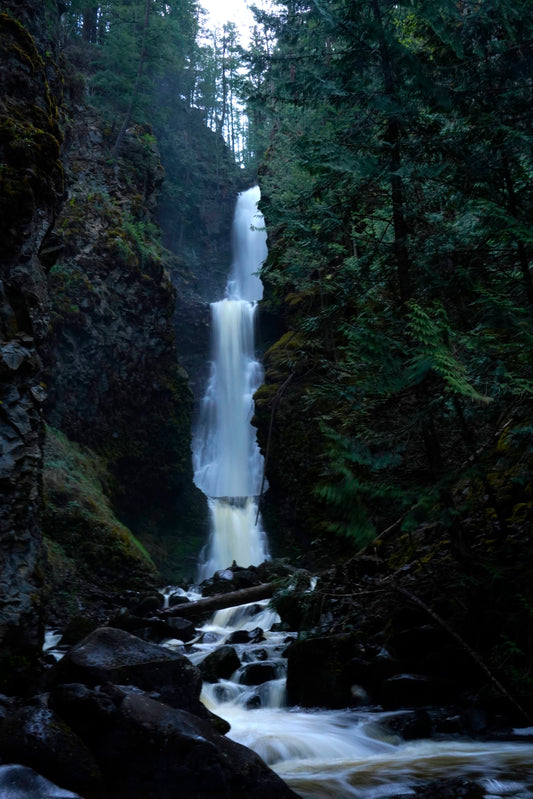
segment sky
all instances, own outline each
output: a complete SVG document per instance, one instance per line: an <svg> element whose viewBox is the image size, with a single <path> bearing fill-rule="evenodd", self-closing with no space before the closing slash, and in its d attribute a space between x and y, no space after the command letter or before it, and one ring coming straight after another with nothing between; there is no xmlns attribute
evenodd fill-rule
<svg viewBox="0 0 533 799"><path fill-rule="evenodd" d="M200 0L200 5L208 11L210 23L208 27L221 27L226 21L233 21L243 32L247 32L248 28L253 25L254 19L248 7L246 0Z"/></svg>

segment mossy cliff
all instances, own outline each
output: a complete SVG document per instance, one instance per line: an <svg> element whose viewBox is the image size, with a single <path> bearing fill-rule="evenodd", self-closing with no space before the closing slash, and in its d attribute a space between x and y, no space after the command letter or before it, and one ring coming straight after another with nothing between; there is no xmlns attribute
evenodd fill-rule
<svg viewBox="0 0 533 799"><path fill-rule="evenodd" d="M335 557L353 551L344 541L327 534L328 510L315 492L326 460L327 441L320 428L321 415L327 413L327 405L309 397L309 391L313 386L319 370L316 345L305 337L299 328L300 321L311 309L317 298L312 291L302 296L291 293L278 304L273 301L271 288L265 280L266 290L261 309L261 324L266 350L264 356L265 375L263 384L255 394L255 414L253 422L257 427L258 441L266 459L265 468L269 488L261 502L262 514L277 553L300 559L302 564L314 568L330 564Z"/></svg>
<svg viewBox="0 0 533 799"><path fill-rule="evenodd" d="M1 690L16 690L41 647L44 623L43 593L53 596L52 611L57 619L92 601L106 587L113 591L154 581L154 564L124 526L125 521L138 534L167 578L191 575L204 533L204 504L191 484L190 421L193 400L185 372L179 365L173 326L176 293L168 274L177 270L189 281L188 268L160 246L158 229L152 218L164 174L150 128L130 126L118 162L110 159L113 137L96 113L85 106L83 76L56 48L59 13L54 2L0 2L3 101L0 118L2 261L0 267L0 494L0 578L3 600L0 622ZM45 447L45 494L42 489L45 401L47 417L63 432L49 438ZM88 497L86 477L94 472L98 488ZM65 469L57 467L59 452L64 454ZM46 533L46 553L42 544L42 524Z"/></svg>
<svg viewBox="0 0 533 799"><path fill-rule="evenodd" d="M68 126L64 154L68 195L56 222L55 233L63 248L59 259L50 272L49 284L52 303L51 334L49 342L46 417L72 440L90 447L103 459L111 475L110 493L121 520L148 546L167 579L190 570L177 553L179 535L198 528L203 509L191 481L190 428L192 397L184 370L179 366L173 327L175 293L166 268L167 254L158 242L158 229L151 219L163 173L150 129L133 126L126 136L118 163L109 157L112 138L97 114L78 102ZM185 546L196 552L201 541L193 536Z"/></svg>
<svg viewBox="0 0 533 799"><path fill-rule="evenodd" d="M106 602L109 593L134 589L145 590L155 583L157 576L156 568L145 549L115 517L105 490L110 480L110 475L104 468L101 459L89 450L69 441L65 435L47 426L44 448L44 465L43 482L45 507L42 519L42 525L47 558L47 613L49 623L60 624L82 607L97 614L102 602Z"/></svg>
<svg viewBox="0 0 533 799"><path fill-rule="evenodd" d="M0 156L1 166L0 225L2 248L0 272L0 559L2 566L0 577L2 604L0 615L0 690L23 677L24 666L31 662L39 647L42 633L41 618L42 549L39 520L41 498L42 428L41 407L44 395L40 357L49 322L49 310L44 264L48 238L63 191L62 169L59 159L62 138L58 125L57 97L51 89L50 82L58 83L50 52L44 60L28 30L11 13L17 14L19 3L0 4L0 81L3 87L0 114ZM44 3L27 3L23 12L34 29L45 29Z"/></svg>

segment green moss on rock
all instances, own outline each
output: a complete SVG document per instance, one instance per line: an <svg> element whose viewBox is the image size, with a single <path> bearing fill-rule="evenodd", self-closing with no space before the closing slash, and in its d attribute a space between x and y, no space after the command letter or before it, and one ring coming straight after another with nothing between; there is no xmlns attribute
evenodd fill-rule
<svg viewBox="0 0 533 799"><path fill-rule="evenodd" d="M44 465L43 482L45 507L42 521L43 531L47 539L48 567L47 579L51 604L66 603L67 617L75 608L75 598L85 601L83 594L90 596L93 590L118 591L128 588L143 588L154 583L157 573L152 561L144 548L126 527L118 521L104 492L104 486L110 479L100 459L89 450L71 442L65 435L51 428L47 428L44 449Z"/></svg>

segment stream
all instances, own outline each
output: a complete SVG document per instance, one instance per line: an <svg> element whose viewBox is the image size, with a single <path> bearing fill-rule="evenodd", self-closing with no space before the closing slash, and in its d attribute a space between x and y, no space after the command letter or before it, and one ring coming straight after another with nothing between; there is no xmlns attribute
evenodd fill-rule
<svg viewBox="0 0 533 799"><path fill-rule="evenodd" d="M520 737L533 737L533 729L514 730L514 741L475 741L456 734L407 742L387 728L387 720L405 711L386 712L371 707L354 710L303 710L285 706L285 677L286 663L282 653L296 634L269 630L280 619L264 602L218 611L202 628L196 642L186 645L177 640L167 642L164 646L187 655L197 666L212 651L226 643L236 631L264 630L264 640L253 643L231 643L242 664L229 679L204 684L201 700L209 709L229 722L231 726L228 737L252 749L303 799L375 799L414 795L415 786L436 780L458 778L475 781L482 787L484 798L510 797L529 799L533 796L533 744L520 741ZM250 685L250 664L259 664L271 678L257 685ZM198 594L188 594L190 599L198 599Z"/></svg>

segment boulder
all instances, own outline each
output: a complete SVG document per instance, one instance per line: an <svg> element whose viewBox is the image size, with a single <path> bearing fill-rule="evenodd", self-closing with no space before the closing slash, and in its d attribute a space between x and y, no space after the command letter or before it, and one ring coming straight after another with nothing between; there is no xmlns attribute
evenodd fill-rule
<svg viewBox="0 0 533 799"><path fill-rule="evenodd" d="M287 692L289 704L311 707L341 708L354 704L354 699L351 690L353 681L350 672L350 664L356 652L356 639L350 635L337 635L306 639L293 642L286 651L287 657Z"/></svg>
<svg viewBox="0 0 533 799"><path fill-rule="evenodd" d="M166 639L179 638L185 642L193 639L196 631L193 623L179 618L170 618L166 621L156 617L143 618L131 613L124 607L111 617L109 622L112 627L130 632L143 640L158 643Z"/></svg>
<svg viewBox="0 0 533 799"><path fill-rule="evenodd" d="M379 696L382 706L387 709L393 709L407 707L416 707L428 705L434 701L435 693L435 683L429 676L417 674L398 674L384 680L381 686Z"/></svg>
<svg viewBox="0 0 533 799"><path fill-rule="evenodd" d="M81 683L92 686L109 682L124 685L134 685L144 690L157 692L161 700L174 707L179 707L203 716L207 714L199 699L202 679L199 670L184 656L143 640L127 632L113 628L101 627L72 648L65 656L49 673L50 684L67 683Z"/></svg>
<svg viewBox="0 0 533 799"><path fill-rule="evenodd" d="M51 781L82 795L87 799L97 799L103 795L102 778L98 767L90 752L81 740L54 711L44 706L30 706L19 709L4 719L0 725L0 757L2 761L20 764L34 770ZM16 785L20 786L25 782L20 774L15 773ZM36 781L32 776L29 784L33 785ZM0 796L4 796L1 787Z"/></svg>
<svg viewBox="0 0 533 799"><path fill-rule="evenodd" d="M138 616L148 616L164 607L164 598L162 594L157 592L141 595L138 600L131 608L133 613Z"/></svg>
<svg viewBox="0 0 533 799"><path fill-rule="evenodd" d="M174 799L178 794L181 799L234 799L241 796L257 799L296 799L296 795L251 751L217 733L209 722L180 709L172 708L149 697L143 692L109 686L93 689L79 685L57 687L53 695L54 703L58 710L90 747L104 775L108 795L116 799Z"/></svg>
<svg viewBox="0 0 533 799"><path fill-rule="evenodd" d="M214 683L221 679L227 679L240 667L241 662L234 648L228 645L224 645L211 652L202 662L199 667L203 677L207 682Z"/></svg>
<svg viewBox="0 0 533 799"><path fill-rule="evenodd" d="M22 765L0 765L0 797L7 799L82 799L79 795L59 787L31 769Z"/></svg>
<svg viewBox="0 0 533 799"><path fill-rule="evenodd" d="M172 632L172 637L177 638L186 643L192 640L196 636L197 632L194 623L189 620L174 616L167 619L167 623Z"/></svg>
<svg viewBox="0 0 533 799"><path fill-rule="evenodd" d="M431 737L433 726L431 718L427 712L421 709L417 709L400 713L396 713L383 721L383 725L389 730L394 733L401 736L405 740L414 740Z"/></svg>
<svg viewBox="0 0 533 799"><path fill-rule="evenodd" d="M262 581L254 568L246 569L235 566L231 568L220 570L215 573L212 578L204 581L201 585L202 593L205 597L228 593L260 585Z"/></svg>
<svg viewBox="0 0 533 799"><path fill-rule="evenodd" d="M263 628L257 627L250 631L246 630L236 630L229 636L228 641L231 643L239 644L248 643L258 643L265 640Z"/></svg>
<svg viewBox="0 0 533 799"><path fill-rule="evenodd" d="M267 661L268 662L256 662L245 664L239 677L239 682L244 685L251 686L256 686L277 678L277 672L275 664Z"/></svg>
<svg viewBox="0 0 533 799"><path fill-rule="evenodd" d="M170 595L168 599L168 606L171 608L181 604L185 604L190 602L189 598L181 594L176 593Z"/></svg>

